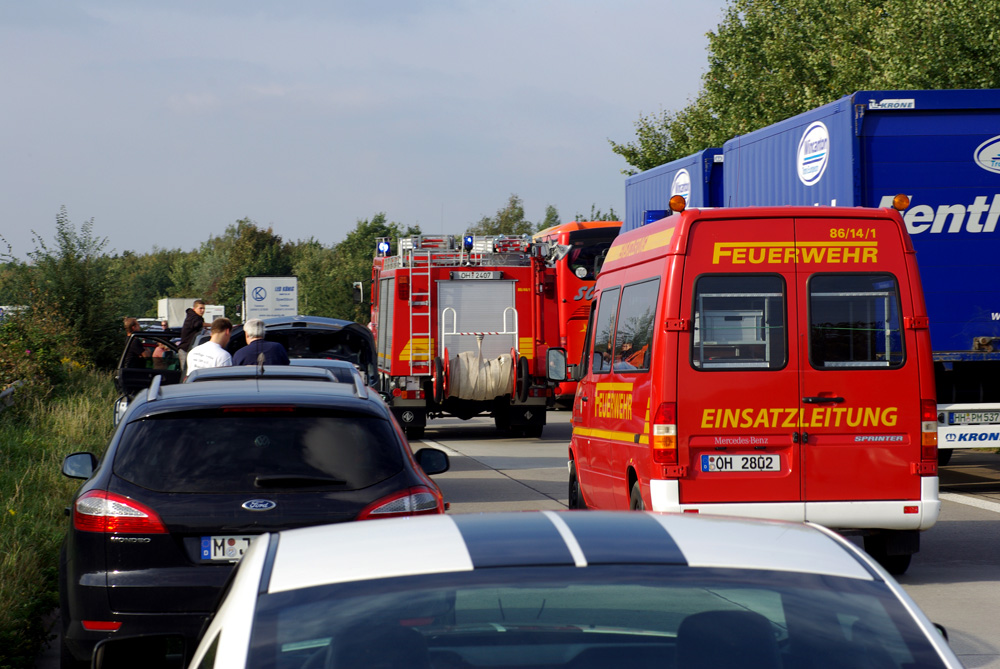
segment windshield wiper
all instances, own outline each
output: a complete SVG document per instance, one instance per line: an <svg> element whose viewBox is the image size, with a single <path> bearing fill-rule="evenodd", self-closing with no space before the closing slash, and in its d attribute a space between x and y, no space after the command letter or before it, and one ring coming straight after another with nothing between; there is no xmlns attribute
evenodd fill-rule
<svg viewBox="0 0 1000 669"><path fill-rule="evenodd" d="M258 475L254 481L255 486L262 488L284 488L301 487L324 486L338 486L347 485L346 481L330 477L301 475L282 475Z"/></svg>

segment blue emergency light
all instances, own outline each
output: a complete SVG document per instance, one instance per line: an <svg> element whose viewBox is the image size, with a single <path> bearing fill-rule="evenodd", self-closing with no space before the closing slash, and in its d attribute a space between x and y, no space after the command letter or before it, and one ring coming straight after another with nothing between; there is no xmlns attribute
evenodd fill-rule
<svg viewBox="0 0 1000 669"><path fill-rule="evenodd" d="M664 218L670 215L670 210L645 210L643 220L643 225L646 225Z"/></svg>
<svg viewBox="0 0 1000 669"><path fill-rule="evenodd" d="M386 241L379 241L377 247L377 251L380 256L384 256L388 255L390 248L390 244Z"/></svg>
<svg viewBox="0 0 1000 669"><path fill-rule="evenodd" d="M471 251L473 248L474 239L472 235L465 235L463 242L463 246L466 251Z"/></svg>

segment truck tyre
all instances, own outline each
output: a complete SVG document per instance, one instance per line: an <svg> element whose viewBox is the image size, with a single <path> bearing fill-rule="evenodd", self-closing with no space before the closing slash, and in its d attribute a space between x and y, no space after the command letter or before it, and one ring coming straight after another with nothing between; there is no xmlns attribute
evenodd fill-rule
<svg viewBox="0 0 1000 669"><path fill-rule="evenodd" d="M945 466L949 463L953 453L953 449L942 449L938 448L938 466Z"/></svg>
<svg viewBox="0 0 1000 669"><path fill-rule="evenodd" d="M425 430L425 425L412 425L404 428L404 431L408 439L418 440L423 438Z"/></svg>
<svg viewBox="0 0 1000 669"><path fill-rule="evenodd" d="M441 357L435 357L433 364L432 387L432 393L433 401L437 404L442 404L444 400L444 366Z"/></svg>
<svg viewBox="0 0 1000 669"><path fill-rule="evenodd" d="M571 461L569 465L568 507L571 509L588 509L581 492L575 466L575 462Z"/></svg>
<svg viewBox="0 0 1000 669"><path fill-rule="evenodd" d="M517 366L515 380L516 401L523 403L528 399L529 390L531 382L529 364L527 360L524 356L520 356L517 360Z"/></svg>
<svg viewBox="0 0 1000 669"><path fill-rule="evenodd" d="M645 510L645 505L641 495L640 486L638 481L636 481L631 489L630 502L630 509L642 511Z"/></svg>

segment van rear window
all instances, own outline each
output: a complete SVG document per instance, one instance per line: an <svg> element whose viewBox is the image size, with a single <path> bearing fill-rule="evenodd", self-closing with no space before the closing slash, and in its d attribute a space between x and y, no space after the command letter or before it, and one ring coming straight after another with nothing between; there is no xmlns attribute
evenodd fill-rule
<svg viewBox="0 0 1000 669"><path fill-rule="evenodd" d="M787 355L786 333L785 284L782 277L770 275L702 275L695 284L692 347L692 364L696 369L709 370L759 369L764 370L780 369L785 366Z"/></svg>
<svg viewBox="0 0 1000 669"><path fill-rule="evenodd" d="M898 288L895 276L884 274L818 275L809 278L810 363L818 369L863 368L895 368L904 364L904 350L900 319Z"/></svg>

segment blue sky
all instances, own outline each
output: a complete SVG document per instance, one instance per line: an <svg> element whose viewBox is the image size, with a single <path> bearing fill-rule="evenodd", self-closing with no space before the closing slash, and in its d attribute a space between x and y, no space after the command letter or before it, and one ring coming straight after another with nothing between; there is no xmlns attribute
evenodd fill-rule
<svg viewBox="0 0 1000 669"><path fill-rule="evenodd" d="M726 0L622 0L616 3L581 0L294 2L229 1L37 0L0 3L0 232L20 258L33 249L32 232L51 242L61 205L76 226L93 218L93 233L108 240L107 250L149 252L153 247L191 249L245 216L288 240L314 238L328 245L338 242L362 220L384 211L390 220L436 232L456 233L503 207L512 193L522 197L528 219L539 221L550 203L566 221L592 207L624 213L624 161L611 151L608 140L631 141L638 116L684 107L697 93L706 63L706 33L718 25Z"/></svg>

